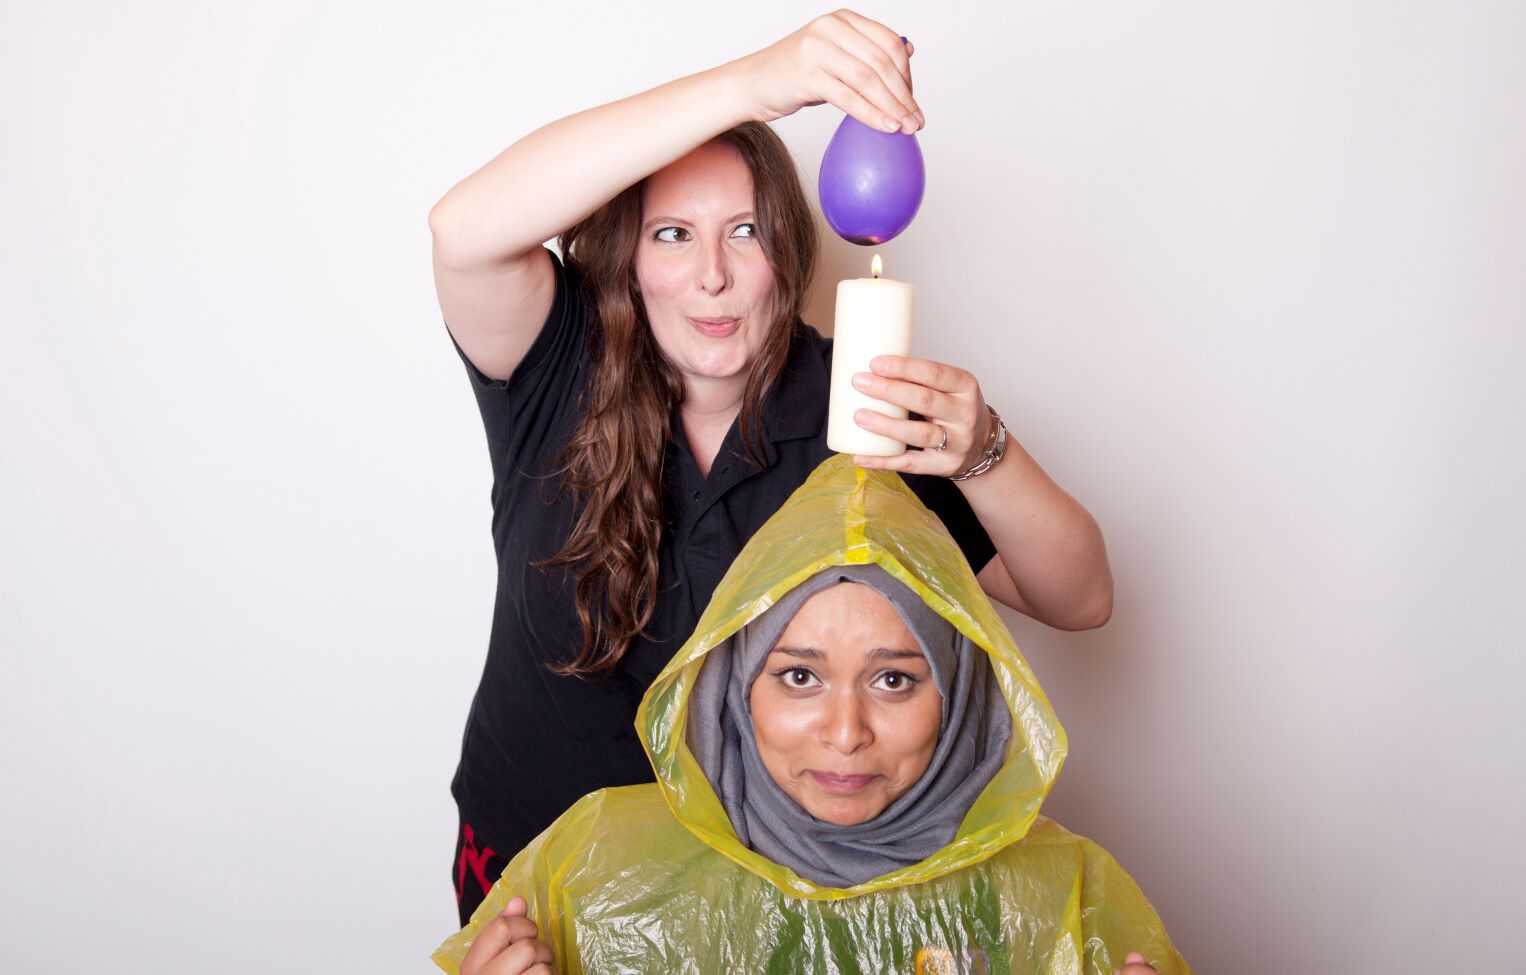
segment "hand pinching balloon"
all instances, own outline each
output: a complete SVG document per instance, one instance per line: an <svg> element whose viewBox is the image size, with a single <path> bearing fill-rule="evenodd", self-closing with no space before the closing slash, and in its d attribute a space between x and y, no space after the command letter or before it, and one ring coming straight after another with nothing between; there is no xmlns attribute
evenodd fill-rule
<svg viewBox="0 0 1526 975"><path fill-rule="evenodd" d="M829 144L821 164L818 186L823 215L834 231L850 242L863 245L884 243L901 233L910 223L919 209L925 186L924 162L915 135L877 131L846 115Z"/></svg>

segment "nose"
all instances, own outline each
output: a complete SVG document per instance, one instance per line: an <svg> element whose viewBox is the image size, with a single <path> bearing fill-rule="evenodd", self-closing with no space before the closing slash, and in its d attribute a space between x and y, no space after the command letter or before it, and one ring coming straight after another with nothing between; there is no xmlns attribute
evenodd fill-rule
<svg viewBox="0 0 1526 975"><path fill-rule="evenodd" d="M854 688L844 688L827 699L820 729L821 742L828 747L844 755L851 754L871 744L874 740L873 731L868 722L865 703Z"/></svg>
<svg viewBox="0 0 1526 975"><path fill-rule="evenodd" d="M696 282L699 289L712 296L717 295L729 287L732 277L725 241L717 239L706 246L696 249L697 255Z"/></svg>

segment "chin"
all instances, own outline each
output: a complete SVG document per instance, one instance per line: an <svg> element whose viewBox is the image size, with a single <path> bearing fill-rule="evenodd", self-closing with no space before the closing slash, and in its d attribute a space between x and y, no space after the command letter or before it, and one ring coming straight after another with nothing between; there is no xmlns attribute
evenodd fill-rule
<svg viewBox="0 0 1526 975"><path fill-rule="evenodd" d="M829 801L817 804L815 808L807 808L807 812L820 821L839 826L852 826L867 822L884 810L884 805L867 804L860 802L845 803Z"/></svg>
<svg viewBox="0 0 1526 975"><path fill-rule="evenodd" d="M729 350L725 353L691 357L686 371L696 376L711 379L729 379L746 373L751 368L752 358L749 350L740 348L734 351Z"/></svg>

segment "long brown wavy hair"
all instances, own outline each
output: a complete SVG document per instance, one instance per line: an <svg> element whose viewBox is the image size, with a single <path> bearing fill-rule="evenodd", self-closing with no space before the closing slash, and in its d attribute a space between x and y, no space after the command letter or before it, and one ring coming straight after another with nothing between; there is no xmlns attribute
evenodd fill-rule
<svg viewBox="0 0 1526 975"><path fill-rule="evenodd" d="M554 672L591 679L606 677L651 620L658 592L660 542L665 529L663 461L672 438L672 420L686 393L682 378L657 346L637 286L635 267L646 179L625 190L558 238L563 258L582 275L595 303L590 345L592 376L584 398L582 420L561 457L562 490L572 492L576 523L559 553L538 566L565 565L575 580L575 600L584 643L572 660L550 667ZM738 150L753 177L755 230L774 276L767 339L749 371L738 421L750 460L761 468L766 466L761 405L784 365L815 268L819 244L813 214L786 146L767 125L750 121L715 137Z"/></svg>

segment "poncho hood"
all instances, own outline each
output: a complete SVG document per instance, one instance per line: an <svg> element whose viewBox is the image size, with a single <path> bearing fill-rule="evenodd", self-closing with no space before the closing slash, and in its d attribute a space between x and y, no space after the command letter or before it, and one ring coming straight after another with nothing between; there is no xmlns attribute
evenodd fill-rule
<svg viewBox="0 0 1526 975"><path fill-rule="evenodd" d="M1052 708L953 538L896 474L861 469L846 456L837 455L824 462L748 542L718 586L694 633L650 687L637 714L637 729L650 758L664 799L681 824L704 844L793 897L839 899L931 880L983 861L1027 834L1064 761L1067 741ZM821 887L742 845L717 796L686 742L689 697L707 654L801 583L830 567L876 564L910 589L987 655L1012 717L1012 733L1003 766L964 816L951 843L922 861L850 888Z"/></svg>

